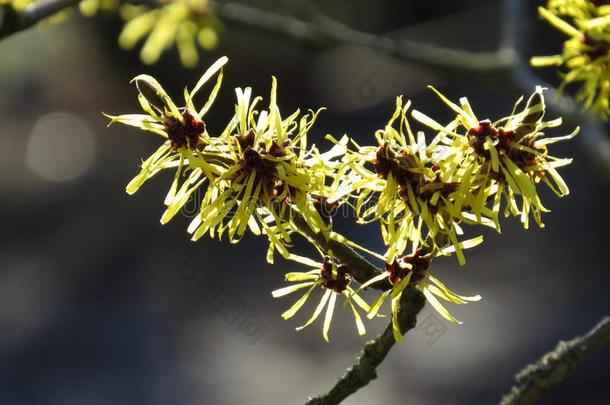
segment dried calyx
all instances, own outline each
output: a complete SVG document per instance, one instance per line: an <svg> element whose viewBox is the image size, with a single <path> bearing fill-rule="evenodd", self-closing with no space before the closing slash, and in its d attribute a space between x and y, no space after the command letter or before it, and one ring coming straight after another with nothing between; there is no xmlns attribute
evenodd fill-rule
<svg viewBox="0 0 610 405"><path fill-rule="evenodd" d="M340 265L336 267L336 271L333 272L333 264L332 260L329 256L325 256L323 264L320 273L323 280L323 287L334 291L337 293L341 293L346 289L350 282L351 278L348 272L348 267L345 265Z"/></svg>
<svg viewBox="0 0 610 405"><path fill-rule="evenodd" d="M241 153L237 156L240 166L240 170L236 172L235 178L239 177L244 174L249 174L256 170L256 176L258 180L262 181L262 198L269 200L285 202L290 202L290 196L292 193L291 187L283 181L279 179L276 167L277 162L272 159L282 158L286 156L287 152L286 148L290 146L290 141L286 140L282 146L273 141L267 149L265 142L260 142L256 145L256 132L252 129L243 134L234 136L238 143Z"/></svg>
<svg viewBox="0 0 610 405"><path fill-rule="evenodd" d="M485 143L490 140L499 152L508 150L511 142L516 136L516 132L512 130L506 130L503 128L497 128L492 124L490 120L484 120L479 122L478 127L471 128L468 132L468 139L470 145L478 155L485 157L487 159L491 159L490 151L485 147Z"/></svg>
<svg viewBox="0 0 610 405"><path fill-rule="evenodd" d="M439 167L426 162L424 167L428 167L434 173L434 177L427 176L421 165L417 165L417 157L409 152L403 150L396 154L390 147L388 143L383 143L377 150L374 165L377 175L386 180L391 173L399 187L399 194L405 201L407 205L411 206L411 200L409 197L409 189L423 201L429 201L436 192L440 191L441 196L446 198L459 187L459 183L447 183L442 181ZM435 210L439 208L437 203L431 205L430 209ZM411 207L412 211L418 211L418 207Z"/></svg>
<svg viewBox="0 0 610 405"><path fill-rule="evenodd" d="M412 273L409 284L417 283L426 277L428 268L430 263L430 258L426 256L422 250L418 250L414 254L405 256L397 259L392 263L385 263L385 266L390 282L394 285L398 284L410 271Z"/></svg>
<svg viewBox="0 0 610 405"><path fill-rule="evenodd" d="M512 144L515 143L541 153L546 153L546 148L537 146L536 147L534 133L527 133L526 127L528 124L523 125L514 130L506 130L502 127L498 128L493 125L490 120L484 120L479 122L478 127L472 128L468 131L468 137L470 145L477 155L488 161L492 159L490 149L486 144L489 140L500 156L506 155L521 169L538 164L536 155L526 150L514 148Z"/></svg>
<svg viewBox="0 0 610 405"><path fill-rule="evenodd" d="M584 52L589 58L591 60L607 56L610 51L610 47L608 42L594 37L590 35L585 33L582 39L582 43L589 48Z"/></svg>
<svg viewBox="0 0 610 405"><path fill-rule="evenodd" d="M185 147L192 149L196 148L198 144L200 136L205 132L205 123L193 116L188 110L184 109L181 119L167 114L164 118L164 124L172 149L176 150Z"/></svg>

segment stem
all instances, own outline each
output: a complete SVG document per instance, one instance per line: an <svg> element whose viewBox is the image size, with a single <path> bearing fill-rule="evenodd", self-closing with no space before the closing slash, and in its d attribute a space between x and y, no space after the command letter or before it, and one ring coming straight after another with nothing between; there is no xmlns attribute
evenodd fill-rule
<svg viewBox="0 0 610 405"><path fill-rule="evenodd" d="M21 11L17 11L9 5L0 8L0 39L1 39L31 27L42 20L62 10L78 4L80 0L40 0Z"/></svg>
<svg viewBox="0 0 610 405"><path fill-rule="evenodd" d="M323 232L314 232L300 215L294 211L292 214L292 221L297 228L306 238L310 239L324 251L331 250L336 258L348 267L349 274L358 282L362 284L374 277L379 275L382 271L369 261L350 247L331 239L327 239ZM385 279L371 285L370 288L386 291L392 288L389 280Z"/></svg>
<svg viewBox="0 0 610 405"><path fill-rule="evenodd" d="M289 15L285 15L237 3L215 3L215 12L224 21L231 22L237 25L253 28L275 34L279 33L302 42L308 42L318 46L329 47L346 44L368 48L407 61L447 70L490 74L509 70L515 66L515 60L512 53L501 50L497 52L471 52L434 45L415 42L386 35L377 35L356 30L317 11L311 11L315 18L311 21L304 21ZM309 8L313 10L313 5L309 4Z"/></svg>
<svg viewBox="0 0 610 405"><path fill-rule="evenodd" d="M275 34L281 34L296 40L325 48L347 44L368 48L404 61L411 62L447 71L466 73L477 73L477 77L483 76L508 77L509 82L515 87L529 92L534 84L541 84L541 79L524 66L523 44L524 32L524 0L502 0L503 23L501 27L501 39L499 49L493 52L473 52L448 48L431 44L420 43L385 35L377 35L356 30L323 14L306 0L305 5L312 18L308 21L291 16L238 3L213 2L214 10L221 19L229 23ZM548 106L568 115L583 128L587 135L578 137L585 145L586 149L606 171L610 166L610 144L599 120L582 112L571 97L563 96L555 102L551 101ZM0 39L30 27L45 18L65 8L77 4L79 0L41 0L19 13L9 6L0 7ZM154 7L163 3L159 0L125 0L124 3L147 4Z"/></svg>
<svg viewBox="0 0 610 405"><path fill-rule="evenodd" d="M555 90L549 85L544 85L543 81L527 67L524 49L525 35L527 31L526 16L526 5L524 0L502 0L501 4L503 20L499 48L493 52L473 52L453 49L435 45L415 42L386 35L377 35L356 30L323 14L310 3L306 2L312 17L310 22L290 16L237 3L215 3L216 14L223 20L241 27L246 27L274 34L281 34L301 42L305 42L324 48L345 44L364 47L401 60L455 73L476 73L477 77L495 77L506 81L513 87L529 93L538 84L550 88L549 107L559 112L576 125L582 126L587 135L578 137L584 145L586 150L605 171L610 167L610 143L602 125L596 117L581 111L576 101L568 95L554 97Z"/></svg>
<svg viewBox="0 0 610 405"><path fill-rule="evenodd" d="M541 357L535 364L530 364L520 371L515 378L518 384L511 388L511 392L502 398L501 405L525 405L534 403L543 392L563 381L572 374L584 359L603 346L610 343L610 317L605 317L592 329L584 335L575 338L568 342L560 341L555 349Z"/></svg>
<svg viewBox="0 0 610 405"><path fill-rule="evenodd" d="M377 377L376 369L383 361L395 343L392 331L392 325L391 320L383 333L366 343L363 349L357 357L356 361L335 384L327 393L316 396L307 400L306 405L336 405ZM398 320L401 331L405 333L415 327L417 315L425 305L425 299L422 293L415 287L411 287L402 294L398 316Z"/></svg>

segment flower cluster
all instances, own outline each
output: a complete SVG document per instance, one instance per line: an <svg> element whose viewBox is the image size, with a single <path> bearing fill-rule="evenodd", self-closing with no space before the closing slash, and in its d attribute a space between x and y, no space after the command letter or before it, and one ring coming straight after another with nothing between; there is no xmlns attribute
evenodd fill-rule
<svg viewBox="0 0 610 405"><path fill-rule="evenodd" d="M452 292L434 278L432 284L421 281L426 275L429 259L455 252L461 265L465 263L463 250L481 244L482 236L459 242L463 224L488 226L500 231L499 214L504 201L504 215L519 217L524 227L528 228L531 215L539 226L543 226L541 213L548 211L542 204L537 189L538 183L544 182L559 196L568 195L568 188L556 169L572 161L548 155L547 145L576 136L578 129L563 137L545 138L543 130L561 125L561 119L546 121L543 89L538 86L522 110L518 111L522 99L518 101L510 115L495 121L478 118L465 97L456 105L433 88L432 89L457 115L445 126L416 110L411 111L412 117L435 132L434 138L428 143L422 130L415 135L407 116L410 105L397 98L395 111L385 128L376 131L377 146L360 146L352 141L353 148L346 147L342 161L345 173L334 197L352 199L359 222L379 221L387 249L384 257L387 271L363 284L362 288L388 277L393 287L380 296L369 315L373 316L384 298L391 297L393 317L396 321L399 298L407 286L416 284L439 313L450 321L457 322L436 299L435 295L453 303L465 303L479 297L462 297ZM412 255L402 256L410 243ZM395 322L395 332L400 333Z"/></svg>
<svg viewBox="0 0 610 405"><path fill-rule="evenodd" d="M200 210L188 227L194 241L207 234L221 238L225 233L231 242L238 242L248 228L255 235L264 234L269 238L270 247L267 258L272 263L275 250L288 259L293 257L286 247L291 245L291 216L297 213L314 232L326 232L328 225L314 203L327 193L327 179L330 175L332 153L322 154L314 147L308 147L307 135L319 112L311 111L303 116L298 110L283 118L276 101L277 84L273 77L268 109L258 109L262 97L252 97L252 88L236 89L237 100L234 115L220 134L209 135L204 119L219 92L223 76L222 68L227 61L226 57L220 59L209 68L191 91L185 91L184 106L178 107L154 78L142 74L133 79L139 91L138 99L145 114L132 114L109 117L111 121L137 127L161 136L165 142L142 164L141 171L127 186L127 193L133 194L149 179L163 169L176 170L173 182L165 199L166 209L160 221L165 224L170 221L189 200L195 191L203 193ZM216 82L203 106L197 110L193 101L205 84L216 75Z"/></svg>
<svg viewBox="0 0 610 405"><path fill-rule="evenodd" d="M531 213L538 226L544 227L540 213L549 211L542 205L537 188L538 183L543 182L560 197L566 196L570 191L556 169L571 163L571 159L558 158L548 154L548 145L574 137L578 133L579 127L568 135L550 138L545 136L544 130L558 127L563 123L561 118L545 121L544 89L538 86L521 111L517 111L523 99L518 100L511 114L495 121L477 118L467 98L460 99L460 105L455 104L437 92L440 97L457 115L448 125L442 125L418 111L413 111L414 118L438 132L440 148L438 164L447 174L465 173L458 181L466 192L461 205L462 209L467 211L467 219L486 226L485 214L492 218L496 229L500 230L498 219L502 199L505 203L504 216L517 216L527 230Z"/></svg>
<svg viewBox="0 0 610 405"><path fill-rule="evenodd" d="M210 3L206 0L176 0L162 3L158 6L134 5L126 4L122 6L120 12L122 17L127 21L119 37L119 45L125 49L133 49L137 43L146 38L140 53L141 60L147 64L152 64L158 61L162 53L176 45L182 64L186 67L194 67L198 61L197 43L205 50L213 49L217 46L218 40L217 32L220 26L219 20L215 16Z"/></svg>
<svg viewBox="0 0 610 405"><path fill-rule="evenodd" d="M227 229L230 241L235 242L239 240L247 227L256 235L262 232L268 236L270 244L267 261L272 262L274 248L285 258L292 257L287 248L291 242L290 235L292 231L289 218L297 212L315 232L326 230L327 226L319 211L315 207L313 196L319 196L324 194L326 180L329 175L317 149L308 146L307 135L319 112L313 112L300 116L299 110L283 119L276 103L276 81L274 77L268 109L260 111L256 109L261 97L252 98L251 89L236 89L237 101L235 115L213 146L206 149L207 153L224 159L223 172L212 181L203 198L201 211L189 227L195 241L208 232L213 236L215 232L221 235ZM310 159L316 155L319 159Z"/></svg>
<svg viewBox="0 0 610 405"><path fill-rule="evenodd" d="M608 65L610 58L610 2L606 1L580 0L549 0L547 8L539 7L539 15L568 37L564 44L562 53L557 55L532 57L531 62L532 66L563 66L566 70L562 75L562 83L558 90L562 91L568 85L574 83L580 83L580 88L577 93L577 98L585 107L599 114L602 118L607 119L610 112L610 71Z"/></svg>
<svg viewBox="0 0 610 405"><path fill-rule="evenodd" d="M387 249L384 259L391 263L404 252L410 241L414 250L429 242L435 245L445 245L448 239L458 247L457 234L463 234L458 222L474 218L463 212L462 206L470 190L471 167L467 167L463 170L456 170L456 165L446 165L439 157L446 147L440 145L440 135L428 145L423 132L414 135L406 115L411 103L403 104L402 97L397 97L395 111L385 128L376 132L377 146L359 146L354 141L355 151L346 147L343 162L348 169L333 198L344 198L346 194L353 198L356 215L361 223L377 221L381 224L381 230ZM459 262L463 262L461 250L458 246Z"/></svg>
<svg viewBox="0 0 610 405"><path fill-rule="evenodd" d="M418 250L411 254L385 263L385 272L363 284L357 292L382 279L387 277L392 285L391 289L383 292L371 306L367 314L368 319L376 316L383 302L389 297L391 304L393 334L396 341L400 341L403 337L398 322L399 305L403 292L409 287L415 286L421 290L426 299L442 317L454 323L460 323L444 306L437 297L455 304L465 304L469 302L478 301L482 298L478 295L469 297L457 294L450 290L439 280L430 274L428 270L431 261L437 253L426 253L422 250ZM447 248L447 254L451 248Z"/></svg>
<svg viewBox="0 0 610 405"><path fill-rule="evenodd" d="M430 262L440 256L456 255L460 264L465 264L464 250L480 244L484 239L480 236L464 240L464 225L483 225L500 231L500 214L519 217L526 229L531 216L542 227L542 213L548 211L542 204L536 187L544 182L559 196L568 195L568 188L556 170L571 161L549 155L548 145L576 136L577 131L561 137L547 138L543 131L561 126L561 119L545 120L544 90L538 86L522 108L520 98L510 115L494 121L478 118L466 97L456 104L432 89L456 115L449 123L442 125L397 97L395 111L386 125L375 133L376 146L361 146L346 136L338 140L328 135L334 146L324 154L309 144L308 136L321 110L283 115L277 103L277 82L273 77L268 102L262 107L263 98L252 95L252 88L236 88L235 113L218 133L210 133L206 121L222 84L223 68L228 60L224 57L215 62L202 76L192 90L185 89L183 105L177 105L154 78L142 74L133 79L144 114L108 116L112 121L136 127L161 137L162 143L152 155L142 162L140 173L126 186L130 195L161 170L175 170L174 178L164 202L166 207L160 222L168 223L197 192L201 197L199 211L187 228L194 241L206 235L239 242L246 231L268 238L267 260L273 263L275 252L312 270L286 273L286 281L295 284L273 291L273 297L281 297L302 290L306 291L282 316L286 319L293 317L317 290L322 291L321 298L310 319L299 330L312 324L324 310L323 336L328 342L329 330L338 296L343 296L343 308L351 308L359 335L365 332L363 320L379 316L383 303L389 300L395 340L403 338L398 319L399 304L405 290L412 287L420 290L431 305L448 321L459 323L440 301L462 304L479 300L479 296L462 296L452 291L429 272ZM344 204L352 207L359 223L379 222L386 251L382 255L358 244L334 231L329 209ZM358 277L343 253L353 248L384 263L385 268ZM322 262L293 253L293 238L300 234L319 252ZM381 283L384 287L371 306L358 293ZM424 131L415 132L409 120L409 114L434 136L427 140ZM216 78L201 108L194 105L205 87Z"/></svg>

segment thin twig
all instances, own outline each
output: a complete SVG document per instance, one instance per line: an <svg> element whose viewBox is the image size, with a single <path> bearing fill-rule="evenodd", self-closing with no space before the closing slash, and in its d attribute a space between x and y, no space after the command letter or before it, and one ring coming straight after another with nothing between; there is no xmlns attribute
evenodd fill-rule
<svg viewBox="0 0 610 405"><path fill-rule="evenodd" d="M307 21L290 16L237 3L216 3L216 12L223 21L234 24L276 34L280 33L293 39L322 47L329 47L346 44L364 47L405 61L459 73L476 73L482 75L506 78L509 84L525 92L529 92L537 85L548 87L550 95L548 103L550 108L561 113L567 122L581 126L585 135L579 138L588 152L603 169L610 168L610 143L602 125L598 119L581 110L576 102L569 96L554 97L556 93L552 86L546 84L525 65L524 44L525 31L527 27L523 22L526 18L524 0L502 0L502 21L500 43L498 50L494 52L472 52L452 49L430 44L419 43L386 35L377 35L359 31L326 16L317 9L310 7L311 20Z"/></svg>
<svg viewBox="0 0 610 405"><path fill-rule="evenodd" d="M610 317L605 317L591 330L584 335L567 342L560 341L554 350L546 354L534 364L528 365L516 375L517 385L513 386L510 393L503 397L500 405L523 405L532 404L545 391L561 382L571 375L582 362L586 358L594 352L610 342Z"/></svg>
<svg viewBox="0 0 610 405"><path fill-rule="evenodd" d="M517 58L520 53L521 53L523 45L523 38L525 38L524 28L522 22L525 13L524 0L502 0L501 5L501 13L502 21L500 33L500 49L515 53Z"/></svg>
<svg viewBox="0 0 610 405"><path fill-rule="evenodd" d="M346 44L365 47L406 61L413 62L441 69L448 69L453 71L472 72L490 74L511 69L516 65L511 53L503 52L471 52L434 45L415 42L400 38L395 38L385 35L377 35L356 30L340 22L327 17L320 13L315 13L313 21L305 21L289 15L285 15L237 3L226 3L216 2L215 7L216 13L223 21L261 30L276 34L280 33L297 40L324 47L329 47Z"/></svg>
<svg viewBox="0 0 610 405"><path fill-rule="evenodd" d="M376 369L383 361L395 343L392 330L391 320L384 332L374 339L366 343L363 349L358 356L354 365L349 368L343 376L339 378L330 391L307 400L307 405L336 405L377 377ZM398 321L401 332L405 333L415 327L417 315L425 304L425 299L420 291L415 287L411 287L402 294L398 316Z"/></svg>
<svg viewBox="0 0 610 405"><path fill-rule="evenodd" d="M329 238L322 232L316 232L312 231L305 221L297 212L292 213L292 220L294 224L301 233L316 244L325 251L332 250L333 254L339 261L347 266L349 274L358 282L362 284L380 274L382 270L377 267L357 252L350 247L342 243ZM385 291L392 288L389 280L385 279L369 286L372 288Z"/></svg>
<svg viewBox="0 0 610 405"><path fill-rule="evenodd" d="M9 5L0 7L0 39L1 39L31 27L46 18L51 16L60 11L78 4L80 0L40 0L30 5L20 12L14 9Z"/></svg>
<svg viewBox="0 0 610 405"><path fill-rule="evenodd" d="M276 34L280 33L298 41L310 43L323 47L347 44L365 47L403 60L441 69L465 73L471 72L508 78L513 85L524 91L530 91L535 84L542 84L542 80L523 65L523 29L524 9L522 0L503 0L502 7L503 23L501 29L501 39L498 51L492 52L471 52L416 42L384 35L377 35L359 31L326 16L314 8L310 6L311 21L302 20L295 17L261 9L238 3L215 2L214 7L216 12L223 21ZM600 122L586 113L581 112L574 100L566 96L556 99L550 98L549 107L558 110L568 120L582 126L586 136L579 137L585 145L588 152L606 168L610 165L610 143ZM0 39L30 27L45 18L65 8L77 4L79 0L41 0L19 13L8 6L1 7L0 26ZM158 0L125 0L126 3L138 3L157 4Z"/></svg>

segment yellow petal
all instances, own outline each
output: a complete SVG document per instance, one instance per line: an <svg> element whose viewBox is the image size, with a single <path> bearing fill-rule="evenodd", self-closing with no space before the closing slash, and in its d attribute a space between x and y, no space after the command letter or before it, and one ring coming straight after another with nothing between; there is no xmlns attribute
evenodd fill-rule
<svg viewBox="0 0 610 405"><path fill-rule="evenodd" d="M281 317L286 320L290 318L302 307L309 297L316 286L317 285L312 285L309 290L292 305L288 310L283 313L282 313Z"/></svg>
<svg viewBox="0 0 610 405"><path fill-rule="evenodd" d="M215 63L211 65L201 77L190 93L191 97L194 97L195 95L208 80L215 74L228 62L228 57L224 56L219 58Z"/></svg>
<svg viewBox="0 0 610 405"><path fill-rule="evenodd" d="M323 337L326 342L329 342L328 332L329 332L335 305L337 296L335 293L331 293L330 297L325 316L323 328Z"/></svg>
<svg viewBox="0 0 610 405"><path fill-rule="evenodd" d="M297 332L312 324L317 318L323 309L331 294L332 294L332 290L326 290L326 291L322 297L322 298L315 310L311 318L303 325L296 328Z"/></svg>
<svg viewBox="0 0 610 405"><path fill-rule="evenodd" d="M314 282L305 282L303 283L297 284L285 287L275 290L272 292L272 296L275 298L281 297L292 293L299 290L310 286L314 284Z"/></svg>
<svg viewBox="0 0 610 405"><path fill-rule="evenodd" d="M447 310L427 288L421 288L427 300L434 308L438 313L446 319L454 323L461 324L461 322L451 315Z"/></svg>

